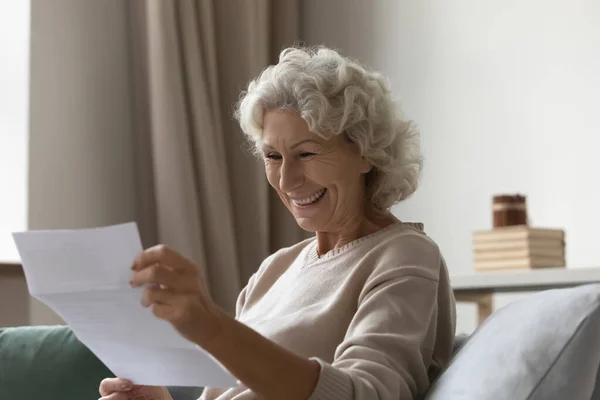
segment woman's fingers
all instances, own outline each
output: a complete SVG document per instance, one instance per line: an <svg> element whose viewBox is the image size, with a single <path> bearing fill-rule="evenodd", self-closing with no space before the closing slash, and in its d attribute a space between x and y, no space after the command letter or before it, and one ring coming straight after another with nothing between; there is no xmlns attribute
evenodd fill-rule
<svg viewBox="0 0 600 400"><path fill-rule="evenodd" d="M132 270L141 270L149 266L156 264L168 265L171 268L180 273L196 273L196 268L193 262L164 245L158 245L144 251L137 256L136 257L132 266Z"/></svg>
<svg viewBox="0 0 600 400"><path fill-rule="evenodd" d="M99 400L128 400L128 396L126 392L116 392L109 395L101 397Z"/></svg>
<svg viewBox="0 0 600 400"><path fill-rule="evenodd" d="M120 378L106 378L101 381L100 385L99 390L101 396L106 396L116 392L126 392L131 390L134 386L132 382L128 380Z"/></svg>
<svg viewBox="0 0 600 400"><path fill-rule="evenodd" d="M173 322L178 320L182 314L182 310L178 308L172 307L171 305L163 304L154 304L152 310L153 314L158 318Z"/></svg>
<svg viewBox="0 0 600 400"><path fill-rule="evenodd" d="M187 292L196 288L195 279L192 277L178 273L170 268L160 264L154 264L141 270L134 271L131 282L132 287L139 287L147 284L152 285L159 285L163 287L171 288L179 292Z"/></svg>
<svg viewBox="0 0 600 400"><path fill-rule="evenodd" d="M187 296L176 294L166 289L154 288L149 288L144 291L142 298L142 306L147 307L152 306L152 311L155 316L159 318L174 322L181 318L186 313L187 309L186 304Z"/></svg>
<svg viewBox="0 0 600 400"><path fill-rule="evenodd" d="M207 317L214 318L218 313L218 308L211 300L199 275L196 264L163 245L148 249L137 256L132 267L133 273L131 283L133 287L147 286L143 292L142 303L145 307L152 307L151 311L156 317L169 321L182 335L190 340L204 340L204 336L212 336L211 332L198 336L198 321L205 321Z"/></svg>
<svg viewBox="0 0 600 400"><path fill-rule="evenodd" d="M142 298L142 306L147 307L152 306L152 313L158 318L167 320L171 322L175 322L180 320L189 312L190 304L190 296L177 294L165 289L155 288L149 288L144 291Z"/></svg>
<svg viewBox="0 0 600 400"><path fill-rule="evenodd" d="M117 378L105 378L100 385L100 400L127 400L131 399L162 400L171 399L168 391L165 387L149 386L135 385L131 382L125 379Z"/></svg>
<svg viewBox="0 0 600 400"><path fill-rule="evenodd" d="M175 293L167 289L163 289L158 287L151 287L144 290L142 297L142 304L145 308L153 304L169 304Z"/></svg>

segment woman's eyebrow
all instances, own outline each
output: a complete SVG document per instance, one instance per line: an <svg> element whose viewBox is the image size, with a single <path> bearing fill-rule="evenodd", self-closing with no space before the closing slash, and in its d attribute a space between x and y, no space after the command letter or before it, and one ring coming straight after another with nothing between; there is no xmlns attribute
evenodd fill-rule
<svg viewBox="0 0 600 400"><path fill-rule="evenodd" d="M318 145L322 145L319 142L313 139L307 139L300 141L291 146L291 149L294 149L299 146L306 143L313 143Z"/></svg>
<svg viewBox="0 0 600 400"><path fill-rule="evenodd" d="M292 150L303 144L308 143L313 143L319 145L321 145L321 143L313 139L306 139L298 142L294 144L289 148L292 149ZM263 151L270 150L275 150L273 146L272 146L267 143L263 143L262 147Z"/></svg>

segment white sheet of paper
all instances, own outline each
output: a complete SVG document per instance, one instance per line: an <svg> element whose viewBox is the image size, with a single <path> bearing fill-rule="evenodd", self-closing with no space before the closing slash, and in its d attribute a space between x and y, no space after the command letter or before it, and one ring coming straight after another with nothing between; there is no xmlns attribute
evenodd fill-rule
<svg viewBox="0 0 600 400"><path fill-rule="evenodd" d="M182 337L171 324L154 316L150 309L141 307L142 288L130 288L129 283L133 258L143 250L136 223L129 223L106 227L78 230L52 230L12 233L20 255L30 294L45 303L64 319L79 339L117 376L132 380L135 384L167 386L205 386L225 388L235 386L237 381L218 361L198 346Z"/></svg>

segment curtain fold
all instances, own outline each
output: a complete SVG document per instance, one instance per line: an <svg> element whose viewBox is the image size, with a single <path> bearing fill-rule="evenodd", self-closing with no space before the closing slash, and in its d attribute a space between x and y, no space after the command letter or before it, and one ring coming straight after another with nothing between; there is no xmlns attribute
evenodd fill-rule
<svg viewBox="0 0 600 400"><path fill-rule="evenodd" d="M308 236L297 225L268 185L261 162L249 154L243 135L232 116L233 106L247 83L269 64L275 62L280 49L297 41L299 12L297 0L256 0L250 1L210 0L146 1L130 2L132 73L134 101L134 131L138 185L138 222L145 247L161 242L167 244L198 263L200 271L215 302L228 311L233 312L238 293L266 256L281 247L294 243Z"/></svg>

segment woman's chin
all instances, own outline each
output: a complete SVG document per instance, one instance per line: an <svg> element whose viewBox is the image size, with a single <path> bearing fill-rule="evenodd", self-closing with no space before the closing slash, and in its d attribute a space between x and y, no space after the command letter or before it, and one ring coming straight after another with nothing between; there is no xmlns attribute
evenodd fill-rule
<svg viewBox="0 0 600 400"><path fill-rule="evenodd" d="M306 217L294 216L297 223L303 230L310 232L317 232L319 229L321 224L319 222L316 218L312 217Z"/></svg>
<svg viewBox="0 0 600 400"><path fill-rule="evenodd" d="M288 208L294 217L298 225L303 229L310 232L315 232L322 228L323 222L328 219L323 217L328 213L328 205L327 192L325 195L315 202L307 205L300 205L293 202L289 204Z"/></svg>

